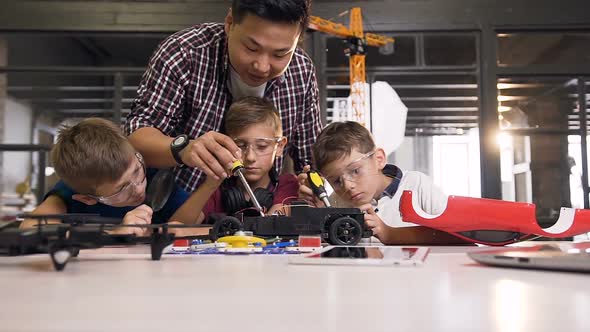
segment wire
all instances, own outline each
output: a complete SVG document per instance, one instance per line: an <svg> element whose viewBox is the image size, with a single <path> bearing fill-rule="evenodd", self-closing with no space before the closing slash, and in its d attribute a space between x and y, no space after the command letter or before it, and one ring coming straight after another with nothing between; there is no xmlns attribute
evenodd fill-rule
<svg viewBox="0 0 590 332"><path fill-rule="evenodd" d="M315 205L314 204L309 202L310 201L304 200L309 203L307 204L301 204L289 205L286 206L290 207L315 207Z"/></svg>
<svg viewBox="0 0 590 332"><path fill-rule="evenodd" d="M245 208L241 210L235 212L234 215L241 213L243 213L245 211L249 210L253 210L257 212L260 212L257 208L253 207L249 207ZM264 213L266 213L266 209L264 206L262 209L263 214Z"/></svg>
<svg viewBox="0 0 590 332"><path fill-rule="evenodd" d="M296 199L299 197L297 196L289 196L285 198L284 198L281 203L284 207L285 204L285 201L289 199Z"/></svg>
<svg viewBox="0 0 590 332"><path fill-rule="evenodd" d="M286 207L287 207L291 206L284 203L291 198L291 200L298 199L298 196L287 196L289 197L285 197L281 202L281 206L280 210L277 210L278 213L281 209L283 213L278 215L282 215L286 216L287 215L287 211Z"/></svg>

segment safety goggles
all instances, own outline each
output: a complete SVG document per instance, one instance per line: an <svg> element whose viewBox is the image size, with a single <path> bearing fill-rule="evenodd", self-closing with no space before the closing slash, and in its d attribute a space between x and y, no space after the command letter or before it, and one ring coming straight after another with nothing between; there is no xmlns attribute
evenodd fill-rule
<svg viewBox="0 0 590 332"><path fill-rule="evenodd" d="M242 153L242 155L246 155L251 148L257 156L262 156L271 154L275 152L279 143L285 138L283 137L254 137L250 138L232 138Z"/></svg>
<svg viewBox="0 0 590 332"><path fill-rule="evenodd" d="M133 175L135 178L131 180L126 184L117 192L111 195L107 196L102 196L86 195L95 199L99 202L106 205L113 205L117 204L122 203L130 199L134 194L136 190L134 189L137 187L143 186L146 180L146 172L145 165L143 159L140 153L136 152L135 154L136 158L141 166L140 171Z"/></svg>
<svg viewBox="0 0 590 332"><path fill-rule="evenodd" d="M356 182L358 181L370 173L370 169L368 159L375 154L376 150L370 152L365 154L357 159L349 163L343 172L340 176L327 176L326 179L335 190L342 190L345 185L345 181Z"/></svg>

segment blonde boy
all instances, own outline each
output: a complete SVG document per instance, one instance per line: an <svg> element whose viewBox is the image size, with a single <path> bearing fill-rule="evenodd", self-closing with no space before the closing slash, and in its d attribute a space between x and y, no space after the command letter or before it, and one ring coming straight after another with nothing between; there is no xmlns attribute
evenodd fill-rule
<svg viewBox="0 0 590 332"><path fill-rule="evenodd" d="M156 172L156 169L146 169L141 155L131 145L118 126L111 122L100 118L88 118L75 125L62 127L51 153L51 157L56 172L61 179L46 195L45 199L32 213L37 214L92 213L106 217L121 218L123 224L135 225L157 223L165 223L173 220L188 223L194 222L194 218L187 211L183 214L176 211L187 200L188 194L178 187L175 187L164 207L156 213L144 203L147 184ZM149 232L146 228L121 227L113 233L132 233L143 235ZM35 220L25 220L20 227L31 227L37 224Z"/></svg>
<svg viewBox="0 0 590 332"><path fill-rule="evenodd" d="M272 103L265 99L257 97L246 97L235 102L231 105L224 119L225 134L232 138L241 151L245 177L258 200L268 214L282 213L283 204L289 199L296 198L298 194L298 187L297 178L292 174L283 174L279 175L275 169L275 159L282 155L288 139L283 136L281 120L278 112ZM187 202L195 211L201 211L198 220L202 223L210 213L225 213L230 215L242 212L258 214L253 210L251 200L242 184L234 177L224 180L217 180L208 176L206 180L191 196Z"/></svg>

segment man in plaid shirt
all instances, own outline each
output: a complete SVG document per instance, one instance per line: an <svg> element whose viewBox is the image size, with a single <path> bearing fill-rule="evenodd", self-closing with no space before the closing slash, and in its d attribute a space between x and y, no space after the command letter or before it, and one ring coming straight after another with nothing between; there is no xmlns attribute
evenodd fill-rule
<svg viewBox="0 0 590 332"><path fill-rule="evenodd" d="M227 177L233 160L241 159L241 152L231 138L223 134L223 118L232 101L249 95L268 98L280 112L284 133L290 143L288 150L298 171L311 160L311 147L321 128L317 82L312 61L297 45L307 25L311 0L234 0L224 23L204 23L176 33L163 41L153 55L139 87L138 93L124 127L131 142L144 157L148 165L161 168L177 166L177 180L187 191L194 191L207 175L217 179ZM282 167L282 158L277 160L277 168Z"/></svg>

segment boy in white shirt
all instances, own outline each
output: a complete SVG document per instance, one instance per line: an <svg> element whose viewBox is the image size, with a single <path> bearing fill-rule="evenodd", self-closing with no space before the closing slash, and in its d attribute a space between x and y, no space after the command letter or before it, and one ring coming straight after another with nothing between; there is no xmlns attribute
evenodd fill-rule
<svg viewBox="0 0 590 332"><path fill-rule="evenodd" d="M402 221L399 211L400 198L404 190L411 190L425 212L433 214L441 213L446 208L447 196L435 186L427 175L416 171L403 171L393 164L387 164L384 150L375 146L371 133L363 126L356 122L349 121L332 123L322 130L313 147L314 165L336 191L330 198L334 206L351 206L366 211L365 222L372 230L375 237L385 244L441 244L464 243L464 241L444 232ZM303 172L299 177L300 186L299 193L300 197L314 202L318 205L324 205L319 200L315 199L308 185L306 176Z"/></svg>

